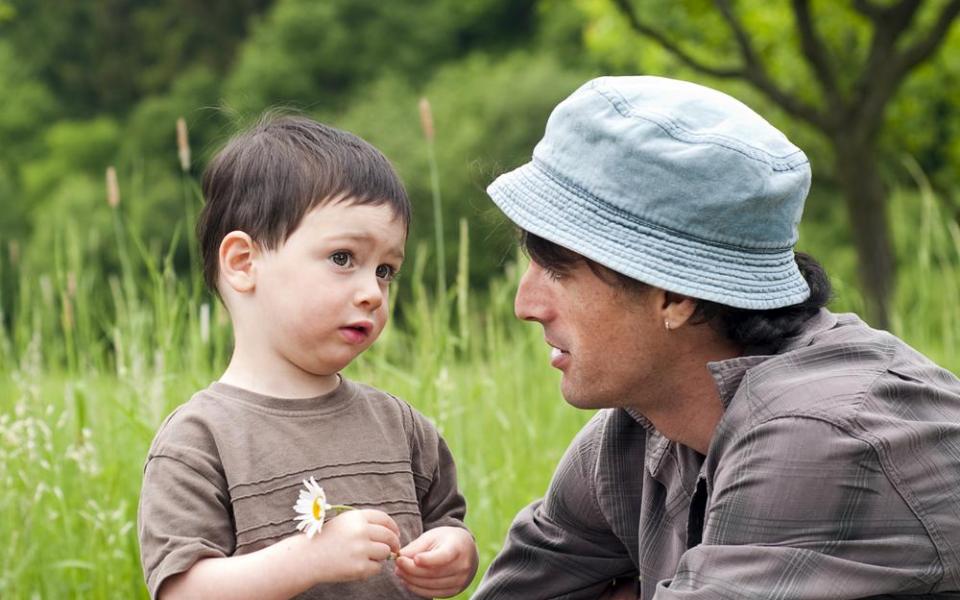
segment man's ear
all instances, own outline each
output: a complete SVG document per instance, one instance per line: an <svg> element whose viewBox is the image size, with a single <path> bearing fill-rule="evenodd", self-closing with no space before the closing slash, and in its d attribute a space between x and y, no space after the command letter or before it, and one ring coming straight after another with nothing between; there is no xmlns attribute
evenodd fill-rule
<svg viewBox="0 0 960 600"><path fill-rule="evenodd" d="M691 297L671 292L664 291L663 302L661 309L665 326L669 330L676 329L688 323L695 311L697 306L697 300Z"/></svg>
<svg viewBox="0 0 960 600"><path fill-rule="evenodd" d="M259 254L259 250L256 244L247 233L240 231L232 231L223 238L219 247L219 271L224 283L239 293L246 293L254 290L256 285L256 274L255 259Z"/></svg>

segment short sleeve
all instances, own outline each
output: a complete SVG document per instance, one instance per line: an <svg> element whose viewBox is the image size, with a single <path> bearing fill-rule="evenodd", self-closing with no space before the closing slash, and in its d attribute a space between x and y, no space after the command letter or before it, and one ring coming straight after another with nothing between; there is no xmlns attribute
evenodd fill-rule
<svg viewBox="0 0 960 600"><path fill-rule="evenodd" d="M627 550L603 515L598 501L595 474L598 446L606 413L598 413L575 438L558 465L545 498L526 507L517 515L510 529L504 547L487 571L474 598L478 600L507 600L533 598L560 598L570 600L594 600L618 577L636 577L637 570Z"/></svg>
<svg viewBox="0 0 960 600"><path fill-rule="evenodd" d="M235 537L225 480L204 443L192 444L196 436L171 434L171 428L176 430L178 423L167 423L158 435L145 466L138 512L138 530L143 571L151 598L156 598L161 585L169 577L187 571L201 558L230 556L235 549ZM178 438L175 443L170 441L170 437Z"/></svg>

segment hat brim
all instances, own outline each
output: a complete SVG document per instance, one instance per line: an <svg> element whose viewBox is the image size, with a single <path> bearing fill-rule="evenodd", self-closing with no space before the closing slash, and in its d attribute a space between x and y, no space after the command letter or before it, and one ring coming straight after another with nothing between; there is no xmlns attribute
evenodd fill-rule
<svg viewBox="0 0 960 600"><path fill-rule="evenodd" d="M646 222L560 179L533 161L499 177L487 188L487 192L504 214L522 229L567 248L615 271L642 282L673 292L738 308L758 310L775 309L800 303L809 297L810 291L796 264L792 248L753 250L720 245Z"/></svg>

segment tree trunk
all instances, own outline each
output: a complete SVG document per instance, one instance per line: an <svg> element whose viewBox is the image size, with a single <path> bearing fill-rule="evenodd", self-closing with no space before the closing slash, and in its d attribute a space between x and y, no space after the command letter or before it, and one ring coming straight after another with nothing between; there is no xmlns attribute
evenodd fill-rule
<svg viewBox="0 0 960 600"><path fill-rule="evenodd" d="M836 176L844 194L848 217L857 253L859 276L867 310L866 318L872 326L882 329L889 329L889 303L895 287L895 261L890 232L887 205L887 192L880 175L875 147L872 142L856 140L857 136L849 132L840 132L832 140L835 156L835 168Z"/></svg>

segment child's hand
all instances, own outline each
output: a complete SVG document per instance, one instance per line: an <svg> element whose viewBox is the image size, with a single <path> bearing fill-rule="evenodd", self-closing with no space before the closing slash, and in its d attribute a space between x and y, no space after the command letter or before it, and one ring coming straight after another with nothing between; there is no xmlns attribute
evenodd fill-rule
<svg viewBox="0 0 960 600"><path fill-rule="evenodd" d="M421 596L430 597L449 597L457 594L467 587L476 573L478 558L476 546L471 534L467 530L457 527L439 527L427 531L402 549L396 561L396 573L411 591Z"/></svg>
<svg viewBox="0 0 960 600"><path fill-rule="evenodd" d="M307 546L313 550L313 563L316 568L318 582L338 582L365 579L380 572L383 561L399 551L399 528L390 516L378 510L351 510L335 517L325 524L319 536L307 542Z"/></svg>

